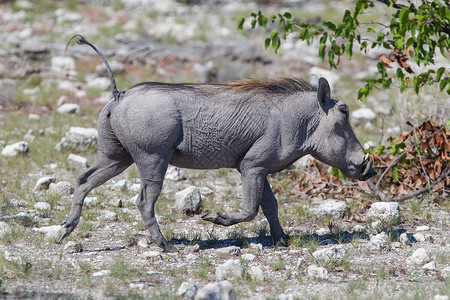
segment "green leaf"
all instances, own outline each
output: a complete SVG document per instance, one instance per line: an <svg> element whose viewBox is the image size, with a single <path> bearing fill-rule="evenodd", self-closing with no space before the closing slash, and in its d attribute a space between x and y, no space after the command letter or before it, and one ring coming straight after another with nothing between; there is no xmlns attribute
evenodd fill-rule
<svg viewBox="0 0 450 300"><path fill-rule="evenodd" d="M349 59L350 60L352 56L352 53L353 41L348 41L345 46L345 52L347 55Z"/></svg>
<svg viewBox="0 0 450 300"><path fill-rule="evenodd" d="M324 59L325 53L326 44L325 43L321 43L319 46L319 57L322 61Z"/></svg>
<svg viewBox="0 0 450 300"><path fill-rule="evenodd" d="M279 48L281 43L279 38L277 33L277 35L275 35L272 39L272 46L275 52L276 54Z"/></svg>
<svg viewBox="0 0 450 300"><path fill-rule="evenodd" d="M303 28L299 35L299 37L301 40L305 40L306 35L308 31L308 30L307 28Z"/></svg>
<svg viewBox="0 0 450 300"><path fill-rule="evenodd" d="M264 28L266 28L268 20L268 18L262 15L260 15L258 19L258 24Z"/></svg>
<svg viewBox="0 0 450 300"><path fill-rule="evenodd" d="M252 19L251 22L251 28L254 29L256 24L257 19L256 21L256 19Z"/></svg>
<svg viewBox="0 0 450 300"><path fill-rule="evenodd" d="M450 81L448 78L445 79L440 82L440 91L443 91L445 88L448 83L449 85L449 81Z"/></svg>
<svg viewBox="0 0 450 300"><path fill-rule="evenodd" d="M287 12L285 12L284 15L285 18L289 19L293 18L292 17L291 13Z"/></svg>
<svg viewBox="0 0 450 300"><path fill-rule="evenodd" d="M368 91L368 89L366 88L361 88L358 92L358 99L362 99L364 95L365 96L366 96Z"/></svg>
<svg viewBox="0 0 450 300"><path fill-rule="evenodd" d="M273 29L271 33L270 38L273 39L274 37L274 36L278 35L278 34L277 30Z"/></svg>
<svg viewBox="0 0 450 300"><path fill-rule="evenodd" d="M405 27L409 19L409 8L405 7L403 7L400 12L399 15L399 21L400 27Z"/></svg>
<svg viewBox="0 0 450 300"><path fill-rule="evenodd" d="M438 69L435 81L438 82L439 82L442 76L445 71L445 67L442 67Z"/></svg>
<svg viewBox="0 0 450 300"><path fill-rule="evenodd" d="M240 18L238 21L238 30L243 30L243 26L245 21L245 18Z"/></svg>
<svg viewBox="0 0 450 300"><path fill-rule="evenodd" d="M265 41L265 48L267 51L268 46L269 47L271 40L270 38L266 38Z"/></svg>

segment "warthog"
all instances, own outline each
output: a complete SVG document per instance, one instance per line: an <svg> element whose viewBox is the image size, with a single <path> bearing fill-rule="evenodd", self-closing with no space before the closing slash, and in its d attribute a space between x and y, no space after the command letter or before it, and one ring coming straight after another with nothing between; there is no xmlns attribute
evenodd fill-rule
<svg viewBox="0 0 450 300"><path fill-rule="evenodd" d="M84 199L91 190L124 171L133 163L137 165L142 183L137 203L144 222L156 244L166 251L173 247L162 235L155 217L155 204L161 191L165 173L169 164L180 167L198 169L235 168L241 173L243 189L243 203L240 211L233 213L220 212L204 215L202 219L225 226L252 220L261 208L269 223L271 236L276 243L287 245L287 236L283 231L278 218L277 202L267 179L268 174L283 170L304 155L308 154L325 163L338 168L348 177L365 180L375 175L368 158L353 132L349 122L349 109L347 105L330 97L330 88L326 79L320 78L316 86L304 81L287 78L276 80L258 80L221 84L174 84L147 82L139 84L124 92L118 92L113 74L105 58L99 50L80 35L76 35L79 42L89 45L97 52L105 64L111 81L114 98L103 109L98 118L98 148L94 165L77 177L71 210L63 222L60 241L74 230L80 219Z"/></svg>

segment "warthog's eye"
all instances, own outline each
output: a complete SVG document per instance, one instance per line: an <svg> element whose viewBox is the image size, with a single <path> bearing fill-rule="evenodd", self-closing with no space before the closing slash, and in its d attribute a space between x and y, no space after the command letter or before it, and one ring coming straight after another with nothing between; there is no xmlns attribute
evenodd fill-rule
<svg viewBox="0 0 450 300"><path fill-rule="evenodd" d="M341 105L340 107L339 105L339 110L347 116L348 116L349 112L348 107L345 105Z"/></svg>

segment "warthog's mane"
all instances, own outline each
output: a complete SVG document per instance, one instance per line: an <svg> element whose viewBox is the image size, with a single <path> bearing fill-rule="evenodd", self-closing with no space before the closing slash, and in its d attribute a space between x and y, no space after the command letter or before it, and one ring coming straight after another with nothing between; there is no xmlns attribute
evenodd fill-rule
<svg viewBox="0 0 450 300"><path fill-rule="evenodd" d="M168 83L144 82L136 85L132 88L138 88L149 89L156 88L169 89L173 91L177 90L190 89L202 90L204 92L217 92L217 89L222 90L229 90L233 92L245 92L257 94L280 94L287 95L302 92L317 92L317 87L304 80L291 78L272 79L256 79L225 83L194 84L188 83Z"/></svg>

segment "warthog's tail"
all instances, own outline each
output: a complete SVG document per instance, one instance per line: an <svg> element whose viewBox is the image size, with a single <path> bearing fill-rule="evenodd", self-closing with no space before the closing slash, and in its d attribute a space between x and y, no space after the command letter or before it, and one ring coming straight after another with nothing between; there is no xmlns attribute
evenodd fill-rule
<svg viewBox="0 0 450 300"><path fill-rule="evenodd" d="M88 45L95 50L102 60L105 65L108 74L111 82L111 86L112 92L114 99L118 102L122 94L122 93L117 90L116 82L112 71L106 59L102 53L91 43L85 39L82 35L78 34L76 34L71 38L67 44L66 49L66 51L70 43L74 38L78 38L77 44L86 44Z"/></svg>

